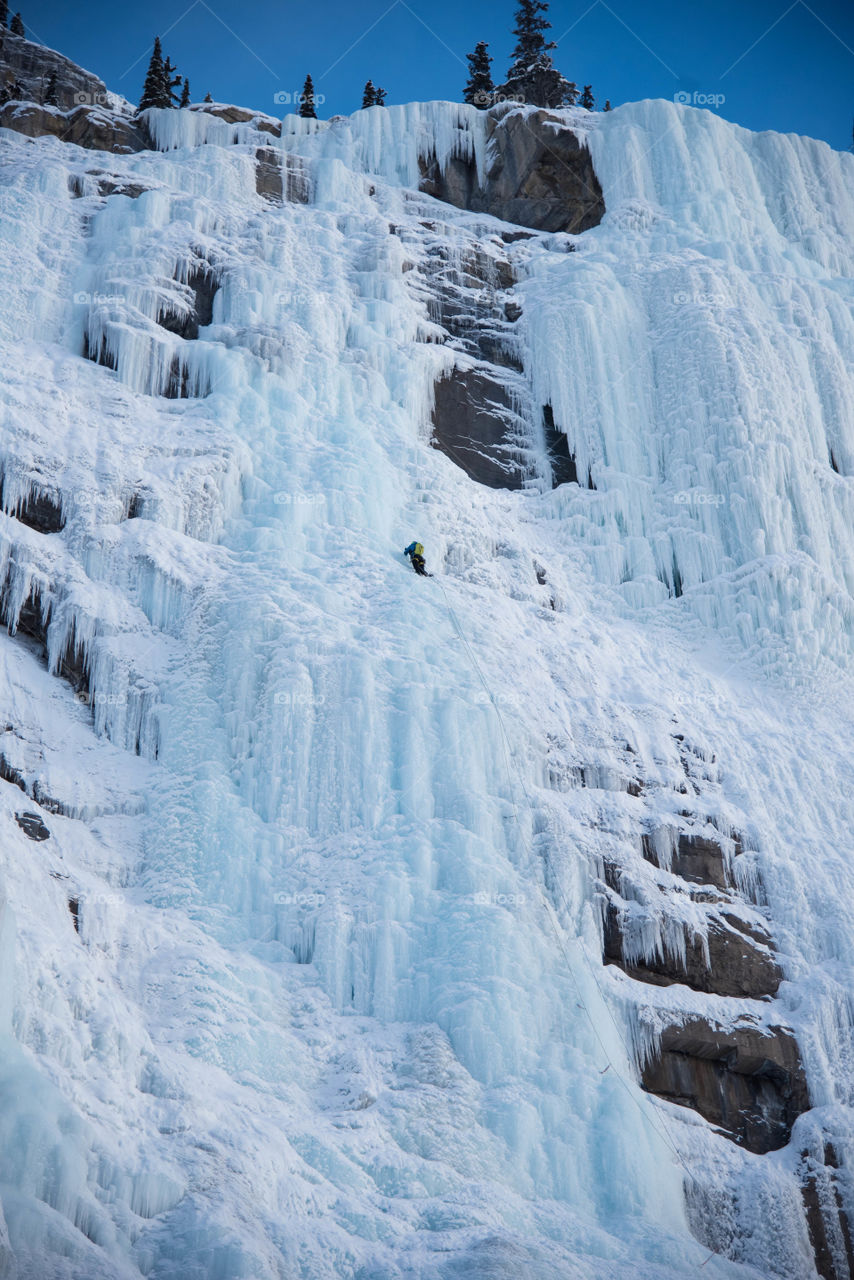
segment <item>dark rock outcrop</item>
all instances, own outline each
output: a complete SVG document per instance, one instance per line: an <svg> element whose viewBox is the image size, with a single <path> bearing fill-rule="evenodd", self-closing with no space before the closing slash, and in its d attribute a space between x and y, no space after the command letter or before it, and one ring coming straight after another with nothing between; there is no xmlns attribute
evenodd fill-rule
<svg viewBox="0 0 854 1280"><path fill-rule="evenodd" d="M723 891L731 890L734 886L725 852L720 842L712 838L691 833L680 833L668 869L688 882L712 886ZM653 837L646 835L642 839L642 850L645 858L657 866L662 866Z"/></svg>
<svg viewBox="0 0 854 1280"><path fill-rule="evenodd" d="M492 376L488 367L455 368L436 383L431 444L452 459L473 480L493 488L520 489L525 476L524 455L519 436L521 424L507 386Z"/></svg>
<svg viewBox="0 0 854 1280"><path fill-rule="evenodd" d="M311 185L308 167L302 158L270 147L261 147L256 150L256 193L274 203L309 203L311 198Z"/></svg>
<svg viewBox="0 0 854 1280"><path fill-rule="evenodd" d="M150 144L146 135L132 118L110 113L99 107L79 106L67 112L59 111L33 103L10 102L0 109L0 127L7 128L32 138L51 136L89 149L119 153L137 152L148 148Z"/></svg>
<svg viewBox="0 0 854 1280"><path fill-rule="evenodd" d="M463 209L488 213L505 221L543 231L579 233L599 224L606 210L601 188L588 149L560 117L543 110L534 112L500 109L488 113L489 159L483 185L479 185L474 161L454 157L442 168L434 156L422 159L421 190Z"/></svg>
<svg viewBox="0 0 854 1280"><path fill-rule="evenodd" d="M144 185L119 176L106 174L96 170L87 170L87 175L95 179L98 195L103 197L116 194L126 196L131 199L136 199L150 188ZM76 194L86 194L81 191Z"/></svg>
<svg viewBox="0 0 854 1280"><path fill-rule="evenodd" d="M849 1217L844 1205L840 1185L838 1156L832 1143L823 1142L816 1151L803 1151L802 1156L802 1195L811 1245L814 1252L816 1269L822 1280L854 1280L854 1245Z"/></svg>
<svg viewBox="0 0 854 1280"><path fill-rule="evenodd" d="M52 813L66 813L67 811L61 802L48 795L39 779L28 782L23 773L9 762L4 754L0 751L0 779L16 786L26 795L37 803L45 810Z"/></svg>
<svg viewBox="0 0 854 1280"><path fill-rule="evenodd" d="M201 261L190 273L185 284L179 281L182 305L173 309L164 309L158 316L158 324L168 331L188 340L195 340L198 336L200 328L210 326L213 318L213 302L218 286L217 278L209 264Z"/></svg>
<svg viewBox="0 0 854 1280"><path fill-rule="evenodd" d="M5 513L38 532L47 534L61 531L66 523L61 505L56 494L44 488L33 487L27 499L19 504L14 504L8 501L2 475L0 475L0 507Z"/></svg>
<svg viewBox="0 0 854 1280"><path fill-rule="evenodd" d="M230 124L248 123L261 132L265 132L277 137L281 136L281 123L275 119L251 110L230 104L205 103L193 105L192 109L218 118Z"/></svg>
<svg viewBox="0 0 854 1280"><path fill-rule="evenodd" d="M748 924L733 913L709 911L707 939L708 963L701 938L685 934L685 956L667 953L642 960L627 960L624 920L620 910L612 900L608 905L605 918L604 956L607 963L616 964L631 977L656 985L665 986L681 983L697 991L731 997L756 999L774 996L782 980L782 974L772 952L770 936L760 926Z"/></svg>
<svg viewBox="0 0 854 1280"><path fill-rule="evenodd" d="M0 28L0 87L10 87L16 82L26 90L27 100L41 104L51 75L55 77L56 100L61 111L69 111L81 106L108 106L108 94L105 84L96 76L80 67L58 52L14 34L6 28Z"/></svg>
<svg viewBox="0 0 854 1280"><path fill-rule="evenodd" d="M34 642L41 660L47 663L48 647L47 635L51 606L50 594L46 600L38 584L34 581L27 599L21 608L16 621L10 614L7 584L0 594L0 622L6 625L10 634L24 636ZM84 649L77 644L72 634L57 665L55 673L70 683L81 702L88 703L90 693L89 678Z"/></svg>
<svg viewBox="0 0 854 1280"><path fill-rule="evenodd" d="M570 451L567 436L555 424L552 406L548 404L543 407L543 428L546 447L552 471L552 487L556 488L563 483L579 483L576 458ZM596 489L589 471L585 480L587 489Z"/></svg>
<svg viewBox="0 0 854 1280"><path fill-rule="evenodd" d="M760 1155L788 1144L793 1123L810 1105L806 1082L796 1042L791 1032L782 1027L764 1028L745 1020L729 1030L700 1018L664 1030L658 1051L648 1060L642 1071L642 1088L676 1104L692 1108L742 1146Z"/></svg>
<svg viewBox="0 0 854 1280"><path fill-rule="evenodd" d="M43 842L50 838L50 832L43 822L38 814L31 812L24 812L15 814L16 822L27 837L36 842Z"/></svg>
<svg viewBox="0 0 854 1280"><path fill-rule="evenodd" d="M276 203L282 203L284 199L284 186L281 154L268 146L256 150L256 193Z"/></svg>
<svg viewBox="0 0 854 1280"><path fill-rule="evenodd" d="M113 371L117 371L117 358L109 349L106 339L102 338L99 345L93 346L90 340L88 330L83 333L83 344L82 357Z"/></svg>

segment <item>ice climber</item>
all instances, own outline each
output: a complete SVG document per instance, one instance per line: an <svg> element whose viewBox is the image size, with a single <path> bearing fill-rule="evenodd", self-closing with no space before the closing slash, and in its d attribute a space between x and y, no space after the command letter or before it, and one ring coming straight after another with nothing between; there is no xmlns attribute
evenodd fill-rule
<svg viewBox="0 0 854 1280"><path fill-rule="evenodd" d="M418 575L432 577L426 570L423 545L420 542L414 541L403 551L405 555L409 556L414 570Z"/></svg>

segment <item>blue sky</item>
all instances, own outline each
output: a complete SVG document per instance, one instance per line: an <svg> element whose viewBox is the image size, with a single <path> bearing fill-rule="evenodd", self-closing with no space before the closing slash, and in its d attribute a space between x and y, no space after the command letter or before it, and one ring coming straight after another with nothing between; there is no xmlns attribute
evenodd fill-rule
<svg viewBox="0 0 854 1280"><path fill-rule="evenodd" d="M72 5L66 0L24 0L23 17L31 37L54 46L101 76L111 88L137 101L154 34L160 34L166 51L190 79L194 100L210 91L214 97L282 115L282 95L298 92L308 70L325 100L319 114L347 113L360 105L362 85L369 76L387 88L389 102L460 97L466 74L465 55L480 38L489 41L497 80L506 72L516 0L366 0L356 4L342 0L244 0L238 7L219 0L152 0L144 6L125 7L101 0ZM854 7L849 0L686 0L553 0L549 15L559 44L554 61L569 79L592 84L598 100L620 102L682 94L751 129L772 129L821 137L840 150L850 148L854 107Z"/></svg>

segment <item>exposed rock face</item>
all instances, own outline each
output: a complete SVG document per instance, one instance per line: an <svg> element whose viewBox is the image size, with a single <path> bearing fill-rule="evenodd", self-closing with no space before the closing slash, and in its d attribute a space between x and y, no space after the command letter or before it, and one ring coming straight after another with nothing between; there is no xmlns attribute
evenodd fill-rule
<svg viewBox="0 0 854 1280"><path fill-rule="evenodd" d="M474 161L452 158L442 171L435 157L422 161L422 190L457 207L488 213L503 220L543 231L579 233L600 223L605 211L603 195L589 152L570 128L557 116L543 110L533 113L500 109L488 115L489 159L483 187L479 185Z"/></svg>
<svg viewBox="0 0 854 1280"><path fill-rule="evenodd" d="M192 273L186 283L181 285L180 309L163 310L158 317L158 323L168 331L190 340L198 338L200 328L208 326L213 322L213 302L218 286L216 276L207 263L201 262Z"/></svg>
<svg viewBox="0 0 854 1280"><path fill-rule="evenodd" d="M546 445L552 470L552 487L555 488L564 483L579 483L575 456L570 451L566 434L555 426L552 406L548 404L543 407L543 427ZM589 472L584 481L589 489L596 489Z"/></svg>
<svg viewBox="0 0 854 1280"><path fill-rule="evenodd" d="M763 1028L745 1021L729 1031L716 1024L699 1019L668 1029L662 1034L659 1052L644 1066L642 1086L660 1097L694 1109L740 1144L759 1154L778 1149L788 1143L795 1118L809 1108L809 1096L797 1046L791 1032L781 1027Z"/></svg>
<svg viewBox="0 0 854 1280"><path fill-rule="evenodd" d="M9 761L4 753L0 751L0 779L18 787L22 792L48 812L55 813L65 813L62 803L52 798L46 791L40 779L36 778L28 779L23 772ZM28 835L22 819L35 819L40 822L37 815L27 813L17 816L18 822ZM46 836L30 835L34 839L46 839L50 834L45 826ZM12 726L7 726L4 732L13 732Z"/></svg>
<svg viewBox="0 0 854 1280"><path fill-rule="evenodd" d="M849 1218L844 1206L840 1188L839 1161L832 1143L820 1142L816 1150L802 1152L802 1193L811 1243L814 1250L816 1269L822 1280L854 1280L854 1245Z"/></svg>
<svg viewBox="0 0 854 1280"><path fill-rule="evenodd" d="M699 993L737 999L767 999L775 996L783 976L774 954L771 935L736 889L727 854L730 847L740 850L742 842L691 831L677 833L663 828L641 838L644 859L685 882L685 892L691 884L704 886L689 892L696 913L705 919L702 933L682 926L682 947L670 943L653 949L639 945L648 908L641 901L625 901L621 894L644 897L615 867L606 875L610 893L604 920L604 958L638 981L659 986L681 983ZM764 1027L743 1018L727 1029L698 1005L696 1016L666 1028L642 1070L643 1088L676 1104L694 1109L738 1143L758 1153L774 1150L788 1143L793 1122L810 1105L798 1047L792 1034L780 1026ZM663 881L657 886L664 894L676 892Z"/></svg>
<svg viewBox="0 0 854 1280"><path fill-rule="evenodd" d="M772 952L770 936L758 926L749 924L734 914L712 910L708 911L707 960L702 938L685 933L683 955L666 953L643 960L626 958L626 921L612 901L607 908L604 953L607 963L617 964L631 977L660 986L682 983L697 991L726 996L757 999L775 995L783 976Z"/></svg>
<svg viewBox="0 0 854 1280"><path fill-rule="evenodd" d="M143 184L131 181L118 175L109 174L101 170L87 170L85 175L74 174L70 177L69 181L73 196L79 197L96 193L102 197L114 194L124 195L135 200L149 188Z"/></svg>
<svg viewBox="0 0 854 1280"><path fill-rule="evenodd" d="M271 147L261 147L256 152L256 192L275 203L291 202L296 203L309 203L311 196L311 185L307 168L300 157L281 152Z"/></svg>
<svg viewBox="0 0 854 1280"><path fill-rule="evenodd" d="M88 149L124 153L145 150L150 144L144 133L131 118L110 113L99 107L80 106L65 112L31 103L10 102L0 109L0 127L12 129L29 137L52 136Z"/></svg>
<svg viewBox="0 0 854 1280"><path fill-rule="evenodd" d="M281 123L275 119L250 110L229 104L205 103L196 105L191 109L202 111L206 114L213 115L231 124L242 123L252 123L254 127L260 131L265 132L277 137L281 136Z"/></svg>
<svg viewBox="0 0 854 1280"><path fill-rule="evenodd" d="M41 103L51 74L55 76L57 101L61 111L70 111L80 106L103 107L108 106L108 93L105 85L100 79L57 52L18 36L3 27L0 31L0 86L11 86L16 80L26 91L27 99L35 103Z"/></svg>
<svg viewBox="0 0 854 1280"><path fill-rule="evenodd" d="M30 812L16 814L16 823L30 839L37 842L42 842L50 838L50 832L37 813Z"/></svg>
<svg viewBox="0 0 854 1280"><path fill-rule="evenodd" d="M794 1031L786 1026L784 1009L773 1003L783 976L761 903L763 895L754 851L712 800L723 775L714 753L674 732L674 753L667 761L645 762L635 748L614 746L607 759L592 767L566 757L572 744L555 741L549 757L549 784L559 789L591 787L606 791L628 775L629 760L638 783L637 842L632 850L623 825L610 857L597 869L601 887L604 961L629 977L620 981L621 998L633 1002L646 1049L637 1066L643 1089L671 1103L695 1111L732 1142L759 1156L790 1145L797 1117L805 1116L795 1131L808 1148L801 1153L800 1187L817 1270L823 1280L854 1280L848 1178L836 1172L832 1138L821 1135L821 1112L812 1110L807 1081ZM697 1235L728 1256L726 1229L717 1232L711 1200ZM656 999L655 988L681 984L678 999ZM652 812L643 812L648 793Z"/></svg>
<svg viewBox="0 0 854 1280"><path fill-rule="evenodd" d="M0 474L0 508L8 514L30 527L41 533L52 533L61 531L65 523L63 512L57 495L43 488L33 488L26 500L19 504L13 504L8 501L2 477Z"/></svg>
<svg viewBox="0 0 854 1280"><path fill-rule="evenodd" d="M496 236L488 242L488 249L473 237L451 255L440 232L418 272L423 277L431 329L427 340L440 342L460 354L460 359L435 382L431 443L448 456L475 481L496 488L520 489L534 473L532 427L520 410L526 393L514 324L521 312L508 295L517 280L502 241ZM422 225L431 232L437 225L426 219Z"/></svg>
<svg viewBox="0 0 854 1280"><path fill-rule="evenodd" d="M722 847L719 842L699 835L689 834L680 834L677 846L673 853L670 869L673 873L692 883L713 885L719 889L730 889L733 885Z"/></svg>
<svg viewBox="0 0 854 1280"><path fill-rule="evenodd" d="M487 368L456 368L436 383L432 444L444 452L474 480L494 488L520 489L524 476L524 456L520 448L519 432L522 425L512 404L508 387L490 375Z"/></svg>

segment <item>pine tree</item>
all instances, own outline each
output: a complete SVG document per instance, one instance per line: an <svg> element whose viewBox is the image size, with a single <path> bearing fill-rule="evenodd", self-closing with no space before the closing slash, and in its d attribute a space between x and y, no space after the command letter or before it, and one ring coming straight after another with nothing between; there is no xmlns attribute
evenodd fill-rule
<svg viewBox="0 0 854 1280"><path fill-rule="evenodd" d="M153 50L143 88L138 110L143 111L150 108L160 108L169 104L165 100L165 72L160 39L159 36L155 38Z"/></svg>
<svg viewBox="0 0 854 1280"><path fill-rule="evenodd" d="M175 89L182 83L182 78L175 66L171 63L171 59L167 57L164 64L164 106L168 108L176 106L179 100L179 95L175 93Z"/></svg>
<svg viewBox="0 0 854 1280"><path fill-rule="evenodd" d="M595 101L591 85L585 85L579 100L579 105L586 110L591 111L595 110Z"/></svg>
<svg viewBox="0 0 854 1280"><path fill-rule="evenodd" d="M13 101L27 101L27 92L19 80L16 79L11 82L3 86L0 90L0 106L1 106Z"/></svg>
<svg viewBox="0 0 854 1280"><path fill-rule="evenodd" d="M607 112L612 110L612 108L610 100L606 100L603 110Z"/></svg>
<svg viewBox="0 0 854 1280"><path fill-rule="evenodd" d="M204 98L204 103L213 103L213 99L209 91Z"/></svg>
<svg viewBox="0 0 854 1280"><path fill-rule="evenodd" d="M578 95L576 85L563 77L554 66L549 52L557 47L554 41L546 42L544 32L552 26L545 16L549 5L541 0L520 0L514 31L517 40L506 82L498 89L501 94L539 107L552 108L574 104Z"/></svg>
<svg viewBox="0 0 854 1280"><path fill-rule="evenodd" d="M310 74L306 76L300 100L299 116L303 118L316 119L317 115L315 104L315 99L313 82Z"/></svg>
<svg viewBox="0 0 854 1280"><path fill-rule="evenodd" d="M55 107L59 107L57 91L57 77L55 71L51 71L44 92L43 101L43 105Z"/></svg>
<svg viewBox="0 0 854 1280"><path fill-rule="evenodd" d="M466 55L469 66L469 78L464 89L464 101L481 109L485 109L492 104L494 93L494 85L491 73L492 58L488 53L488 42L481 41L476 44L474 51Z"/></svg>
<svg viewBox="0 0 854 1280"><path fill-rule="evenodd" d="M191 103L189 80L184 77L182 91L179 106L182 108L188 108Z"/></svg>
<svg viewBox="0 0 854 1280"><path fill-rule="evenodd" d="M375 96L375 105L380 106L385 106L386 104L387 91L383 88L377 86Z"/></svg>
<svg viewBox="0 0 854 1280"><path fill-rule="evenodd" d="M22 18L20 12L16 12L12 19L10 26L11 33L17 36L25 37L25 30Z"/></svg>
<svg viewBox="0 0 854 1280"><path fill-rule="evenodd" d="M362 108L363 109L376 105L376 90L372 80L369 79L366 83L363 91Z"/></svg>
<svg viewBox="0 0 854 1280"><path fill-rule="evenodd" d="M8 0L0 0L0 27L5 28L8 26Z"/></svg>

